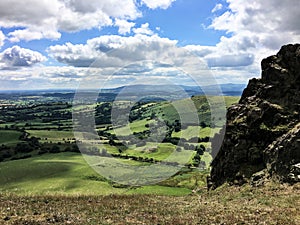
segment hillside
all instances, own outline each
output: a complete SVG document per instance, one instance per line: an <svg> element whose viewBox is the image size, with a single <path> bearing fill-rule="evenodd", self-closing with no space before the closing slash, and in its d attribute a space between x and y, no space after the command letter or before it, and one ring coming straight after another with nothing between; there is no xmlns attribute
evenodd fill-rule
<svg viewBox="0 0 300 225"><path fill-rule="evenodd" d="M97 195L124 194L150 194L154 193L164 195L182 196L191 193L191 189L195 187L195 177L199 177L199 184L201 174L197 171L186 173L183 179L179 176L171 178L163 183L156 185L135 188L119 185L101 176L92 169L85 161L81 154L75 153L69 153L50 154L46 154L37 157L33 157L26 159L1 162L0 167L0 193L8 193L21 196L24 195ZM202 186L204 185L205 175L202 178ZM185 184L179 184L185 180ZM138 161L134 164L138 165Z"/></svg>
<svg viewBox="0 0 300 225"><path fill-rule="evenodd" d="M300 97L300 44L282 46L277 55L271 56L263 60L261 64L262 68L262 75L261 79L252 79L243 93L239 103L232 106L228 110L225 138L219 152L213 147L213 152L216 156L212 163L211 182L209 185L215 188L226 182L237 184L242 184L248 182L255 186L262 185L264 181L271 178L283 182L294 183L300 181L300 119L299 115Z"/></svg>
<svg viewBox="0 0 300 225"><path fill-rule="evenodd" d="M211 128L209 106L207 100L204 96L193 96L192 100L199 111L199 118L203 128L193 124L180 128L173 122L180 119L171 102L142 102L134 106L131 112L132 121L128 124L129 130L121 126L115 129L111 129L111 123L102 123L110 120L111 102L102 102L96 105L96 117L101 123L97 125L97 131L103 147L121 162L130 165L141 166L154 164L168 157L176 148L176 142L181 137L186 140L185 145L180 147L182 151L192 154L185 167L173 176L157 185L147 186L129 190L127 186L118 185L99 175L85 162L74 142L74 135L72 131L72 122L69 118L70 110L70 104L55 101L45 103L43 98L37 103L27 102L4 109L1 118L5 122L0 126L0 162L0 187L0 191L18 194L79 194L83 193L104 195L111 194L134 193L174 195L186 195L196 188L205 186L206 177L211 160L209 138L213 133L218 132L220 128ZM121 145L119 139L115 136L115 132L126 138L132 133L141 138L148 138L149 124L154 123L153 115L165 121L169 128L168 137L161 143L157 144L150 140L145 141L141 147L131 143L127 149ZM238 97L226 96L225 101L227 106L238 101ZM103 153L98 160L106 160L108 167L110 158ZM184 104L187 99L177 100L177 104ZM95 153L102 153L103 149L97 149ZM204 171L196 169L199 164ZM118 106L122 107L123 102ZM207 151L203 152L206 147Z"/></svg>
<svg viewBox="0 0 300 225"><path fill-rule="evenodd" d="M9 194L0 194L0 224L10 225L12 224L19 225L24 224L37 225L58 224L62 225L66 224L79 225L117 224L121 225L142 224L188 225L209 224L218 224L281 225L298 225L300 222L299 212L300 202L300 189L299 185L290 186L274 184L270 184L266 187L253 189L248 186L240 187L232 187L224 186L216 190L208 192L205 190L201 191L197 194L181 197L166 196L158 195L120 195L98 196L93 195L87 196L77 195L68 197L60 195L52 196L48 195L38 196L17 196Z"/></svg>

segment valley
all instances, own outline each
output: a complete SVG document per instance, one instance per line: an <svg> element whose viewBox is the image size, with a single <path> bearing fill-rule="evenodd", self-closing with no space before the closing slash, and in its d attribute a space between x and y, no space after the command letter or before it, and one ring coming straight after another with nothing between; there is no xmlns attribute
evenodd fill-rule
<svg viewBox="0 0 300 225"><path fill-rule="evenodd" d="M111 112L113 105L120 111L124 109L126 102L98 101L94 104L77 106L72 104L72 92L65 91L45 93L37 91L33 93L2 93L2 106L0 118L0 161L1 192L20 194L94 194L149 193L175 195L185 195L195 189L205 186L207 176L209 172L211 159L210 138L221 129L217 124L211 124L210 112L207 100L204 96L193 96L189 99L183 99L171 101L146 100L138 102L131 108L126 126L113 126L111 122ZM172 166L180 166L177 173L160 183L144 186L127 185L115 183L97 173L85 160L81 153L88 156L96 156L106 161L109 167L109 160L113 157L125 165L148 166L162 162L168 158L173 152L178 152L188 158L187 163L177 158L167 162ZM79 149L78 144L83 140L75 140L72 116L73 111L93 112L95 120L95 131L98 135L97 139L98 144L85 145L83 149ZM184 125L180 123L180 117L173 106L174 102L179 105L191 100L197 109L200 126L196 124L190 124ZM238 101L239 97L231 96L225 96L226 106ZM152 136L151 131L162 135L160 142ZM110 99L114 94L106 94L106 98ZM137 144L133 140L138 140Z"/></svg>

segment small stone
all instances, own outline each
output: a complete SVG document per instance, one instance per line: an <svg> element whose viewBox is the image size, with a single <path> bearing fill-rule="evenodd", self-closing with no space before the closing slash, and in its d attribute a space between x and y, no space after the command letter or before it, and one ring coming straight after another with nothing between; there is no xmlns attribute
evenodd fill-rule
<svg viewBox="0 0 300 225"><path fill-rule="evenodd" d="M5 216L3 220L5 221L9 221L11 218L8 216L6 216L6 218Z"/></svg>

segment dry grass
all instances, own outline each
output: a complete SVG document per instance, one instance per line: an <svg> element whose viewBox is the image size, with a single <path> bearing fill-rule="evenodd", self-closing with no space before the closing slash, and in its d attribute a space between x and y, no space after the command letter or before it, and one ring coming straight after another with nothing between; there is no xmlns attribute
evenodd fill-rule
<svg viewBox="0 0 300 225"><path fill-rule="evenodd" d="M122 195L100 196L75 196L71 197L55 196L33 196L21 197L9 195L0 195L0 224L115 224L207 224L278 224L287 225L300 224L300 185L289 186L270 184L263 188L251 188L247 186L241 187L232 187L224 186L214 191L208 192L203 190L196 194L183 197L174 197L147 195Z"/></svg>

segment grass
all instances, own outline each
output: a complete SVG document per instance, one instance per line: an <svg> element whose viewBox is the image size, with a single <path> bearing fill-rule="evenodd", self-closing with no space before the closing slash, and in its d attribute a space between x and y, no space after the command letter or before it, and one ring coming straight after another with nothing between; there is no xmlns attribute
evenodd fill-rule
<svg viewBox="0 0 300 225"><path fill-rule="evenodd" d="M112 189L107 182L98 182L91 180L86 180L85 177L92 175L97 175L85 162L81 156L82 155L71 153L60 153L62 154L45 155L38 157L15 161L12 161L1 163L0 176L0 188L2 192L8 191L18 194L29 194L60 193L73 193L108 194L112 193Z"/></svg>
<svg viewBox="0 0 300 225"><path fill-rule="evenodd" d="M233 104L237 103L240 99L240 97L236 96L227 96L223 97L225 98L225 103L227 107L231 106Z"/></svg>
<svg viewBox="0 0 300 225"><path fill-rule="evenodd" d="M204 161L207 169L210 168L210 164L212 161L212 157L210 153L206 152L204 152L204 153L201 157L201 161Z"/></svg>
<svg viewBox="0 0 300 225"><path fill-rule="evenodd" d="M121 224L162 224L171 225L176 224L180 225L187 224L193 225L200 224L263 224L296 225L300 223L299 209L300 205L300 189L299 185L291 186L275 185L271 185L261 188L253 189L248 186L238 187L229 187L225 185L219 189L208 192L201 190L196 194L180 197L155 195L134 195L84 196L80 195L72 196L51 195L39 196L18 196L4 193L0 194L0 221L4 224L77 224Z"/></svg>
<svg viewBox="0 0 300 225"><path fill-rule="evenodd" d="M20 137L22 133L18 131L10 130L0 130L0 144L4 144L7 145L11 144L15 144L19 142L20 142L19 137Z"/></svg>
<svg viewBox="0 0 300 225"><path fill-rule="evenodd" d="M56 142L62 142L64 138L65 140L69 139L73 139L74 137L74 135L72 131L63 131L49 130L51 131L43 130L26 130L30 135L41 139L42 142L51 142L49 141Z"/></svg>
<svg viewBox="0 0 300 225"><path fill-rule="evenodd" d="M149 128L146 128L145 125L150 123L154 121L143 119L145 120L138 120L131 123L124 127L117 128L113 130L107 132L111 133L118 134L118 136L128 136L134 133L134 132L139 133L137 132L142 132L146 130L149 130Z"/></svg>
<svg viewBox="0 0 300 225"><path fill-rule="evenodd" d="M188 126L188 128L186 129L184 129L178 132L174 132L172 133L172 137L184 138L188 140L189 139L196 136L194 135L198 133L200 138L208 137L212 137L214 134L219 132L220 130L220 128L211 128L207 127L205 128L201 128L197 126Z"/></svg>
<svg viewBox="0 0 300 225"><path fill-rule="evenodd" d="M140 147L133 149L126 150L126 154L134 156L141 156L146 157L153 158L157 160L163 160L167 158L175 149L175 146L169 143L159 143L156 151L152 153L147 150L156 144L154 142L153 144L149 143L148 142L146 146Z"/></svg>
<svg viewBox="0 0 300 225"><path fill-rule="evenodd" d="M126 188L114 188L106 179L102 177L91 168L80 154L72 153L61 153L57 154L49 154L16 161L1 162L0 167L0 193L12 193L18 195L42 195L46 194L57 195L76 195L84 193L86 195L132 194L136 192L133 190L129 190ZM158 187L154 185L154 186L141 187L135 190L138 193L157 193L167 195L183 195L189 193L191 190L168 187Z"/></svg>

